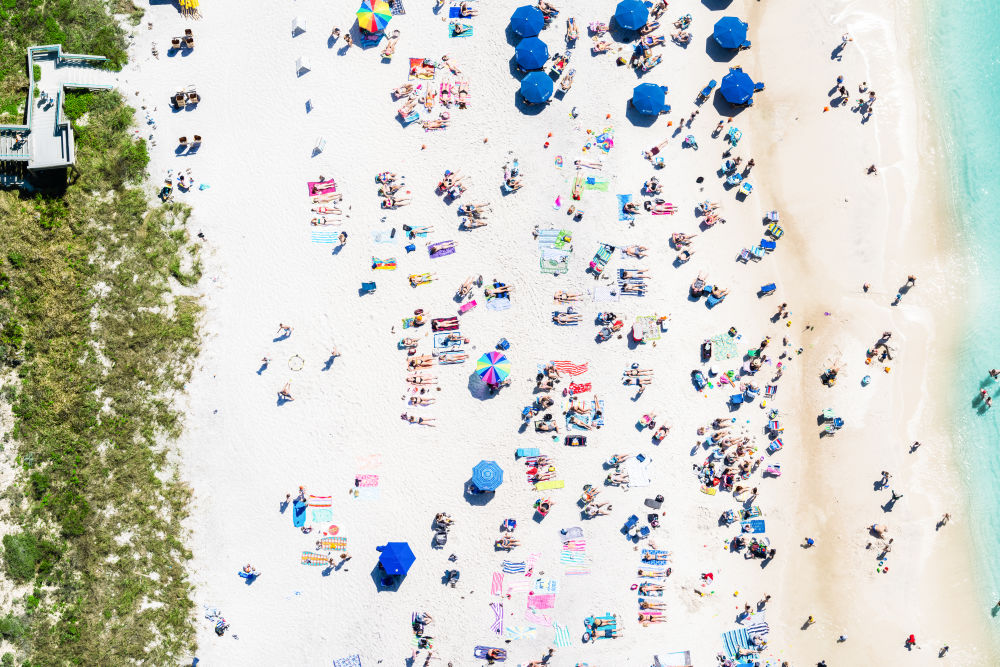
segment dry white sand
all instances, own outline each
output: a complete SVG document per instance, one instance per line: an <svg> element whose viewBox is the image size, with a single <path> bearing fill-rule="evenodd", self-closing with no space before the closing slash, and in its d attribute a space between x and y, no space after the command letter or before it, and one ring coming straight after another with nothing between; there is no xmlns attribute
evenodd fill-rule
<svg viewBox="0 0 1000 667"><path fill-rule="evenodd" d="M196 491L191 521L201 661L322 664L358 652L366 664L402 661L411 651L410 613L427 611L442 664L470 665L474 645L507 646L513 664L539 658L552 643L551 628L508 645L491 633L490 578L507 556L491 548L503 518L518 518L516 561L540 552L535 571L560 580L556 606L544 613L571 629L572 647L558 649L553 664L648 664L656 653L691 649L696 665L711 664L742 605L769 593L770 661L929 662L935 647L904 655L904 635L950 644L961 664L991 664L968 579L941 576L926 556L945 542L933 533L949 459L941 453L908 464L875 457L876 445L924 438L933 411L917 395L928 377L918 355L937 339L930 314L942 295L923 281L935 269L930 247L916 270L898 256L903 232L917 237L932 224L906 206L920 190L900 176L915 171L916 102L905 42L886 54L886 40L906 36L908 16L862 14L851 2L732 2L724 13L712 3L674 2L666 16L694 15L692 46L663 46L664 63L641 79L669 86L673 113L644 128L625 116L635 74L606 55L591 58L585 24L610 18L608 2L575 1L542 36L554 53L563 49L564 18L575 16L582 33L570 66L577 71L572 92L539 113L520 112L504 27L516 3L472 2L482 12L469 39L449 39L443 18L415 0L389 26L403 33L391 64L380 63L378 52L329 43L329 30L352 24L354 5L304 0L297 2L205 2L201 21L185 22L170 6L152 5L138 34L125 93L157 109L152 176L187 168L211 188L177 196L195 207L191 230L206 234L204 351L189 388L181 473ZM690 467L705 458L694 431L726 410L727 390L695 391L689 380L702 338L738 328L742 352L766 335L810 349L790 362L773 405L785 418L784 476L754 480L778 557L766 568L723 549L734 530L716 525L721 512L737 506L728 495L704 496ZM741 203L717 179L723 145L709 136L720 116L711 103L667 146L661 178L676 216L640 216L633 227L617 220L615 193L635 194L654 171L640 152L671 136L704 84L728 71L704 53L714 20L726 13L750 19L755 50L732 59L769 87L757 104L734 121L746 134L736 154L757 159L754 194ZM455 290L468 275L514 285L513 306L501 313L478 306L461 320L471 362L438 368L437 404L413 411L403 403L406 353L397 349L402 319L421 307L433 318L456 313ZM670 314L669 330L658 343L633 349L625 337L595 345L592 317L604 304L580 303L585 323L571 328L551 324L554 290L584 291L600 284L584 272L599 242L650 246L644 262L614 259L608 269L649 267L653 276L647 297L625 297L611 308L630 324L636 314ZM542 434L518 433L520 409L531 401L536 364L553 358L591 364L586 380L606 403L606 427L590 435L589 447L570 449ZM473 94L468 110L451 109L452 126L440 133L400 127L389 91L406 81L407 57L439 58L447 52L458 61ZM618 531L657 492L667 497L655 544L673 552L666 624L644 628L636 622L635 574L640 555ZM333 499L333 517L354 559L328 576L298 561L320 535L302 535L278 504L299 485ZM907 500L889 519L898 543L892 574L873 576L874 558L864 550L863 526L883 518L869 484L887 464L906 485ZM642 451L650 460L650 487L603 491L613 515L584 521L575 502L584 483L600 484L610 454ZM350 211L345 248L312 243L306 181L333 177ZM849 419L847 430L822 445L808 423L829 397L813 390L828 349L851 357L834 406ZM566 489L549 493L556 507L540 524L530 519L536 498L513 454L516 447L538 447L555 458ZM881 94L875 120L865 128L849 110L817 114L837 73L869 80ZM459 217L433 190L445 169L462 169L471 187L459 202L491 202L489 227L458 232ZM857 389L865 347L886 328L897 330L906 358L864 393ZM398 591L375 592L375 547L388 541L409 541L418 559ZM514 384L491 398L473 375L474 360L502 337L509 339ZM705 198L721 201L726 222L697 237L693 261L675 269L668 234L698 231L693 207ZM570 274L558 277L539 274L535 226L573 231ZM586 191L581 223L567 218L573 159L601 160L609 192ZM740 249L760 240L762 214L777 205L788 222L777 253L748 266L733 261ZM558 529L582 525L593 561L590 576L563 576ZM474 463L497 459L506 480L489 504L469 503L462 494ZM414 203L397 211L380 211L373 176L384 169L404 174ZM687 285L700 269L732 292L713 311L687 300ZM582 645L583 617L608 611L620 616L625 637ZM375 243L370 231L405 225L436 228L410 255L403 246ZM655 369L656 381L637 401L619 377L633 361ZM922 275L919 288L890 316L885 295L911 270ZM516 195L501 195L502 165L517 156L527 183ZM659 447L634 422L650 410L674 427ZM442 510L457 520L445 550L431 548L431 521ZM195 111L170 112L167 97L192 83L204 99ZM194 29L198 47L188 55L165 56L166 44L187 25ZM753 404L733 414L761 444L766 412ZM581 153L589 129L614 128L614 149ZM529 626L522 592L504 602L507 626ZM354 498L354 475L379 475L378 500ZM218 607L231 624L230 634L217 639L200 606ZM842 64L830 63L829 52L846 29L856 36ZM424 242L455 239L456 254L429 260ZM174 156L176 136L204 137L197 155ZM405 411L436 418L437 429L408 425L398 418ZM767 320L783 299L791 303L793 327ZM434 271L438 282L411 289L407 274ZM264 574L250 587L236 573L248 561ZM369 270L372 256L399 260L396 272ZM278 407L275 393L290 379L295 401ZM451 567L462 571L458 588L443 587L441 577ZM948 561L969 572L969 556L957 548ZM759 302L754 292L774 280L778 294ZM875 161L885 177L862 179L864 165ZM864 279L877 287L863 306L857 293ZM273 341L280 321L296 328L287 340ZM357 288L366 280L378 281L377 293L361 297ZM820 541L813 551L797 549L805 533ZM680 149L689 132L698 138L701 150ZM868 309L864 321L846 320L850 308ZM295 16L306 18L306 32L292 37ZM297 77L294 62L302 55L312 69ZM327 139L325 152L309 156L317 136ZM820 621L804 633L798 627L810 613ZM809 317L818 328L811 340L801 330ZM288 369L293 354L306 360L302 371ZM714 573L713 587L700 587L702 572ZM960 519L947 530L962 545ZM426 326L419 353L432 352ZM332 345L342 354L324 371ZM149 41L160 44L161 58L150 56ZM831 309L843 331L821 316ZM953 606L939 603L945 584ZM258 373L262 355L274 361Z"/></svg>

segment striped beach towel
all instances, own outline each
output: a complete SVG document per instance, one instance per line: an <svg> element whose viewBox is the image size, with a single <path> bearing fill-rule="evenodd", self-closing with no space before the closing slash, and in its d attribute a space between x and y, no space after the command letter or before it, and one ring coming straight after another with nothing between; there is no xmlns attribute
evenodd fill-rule
<svg viewBox="0 0 1000 667"><path fill-rule="evenodd" d="M537 635L537 626L507 626L505 629L505 635L506 639L514 640L525 639L534 639Z"/></svg>
<svg viewBox="0 0 1000 667"><path fill-rule="evenodd" d="M555 594L529 594L527 601L528 607L531 609L549 609L554 608L556 596Z"/></svg>
<svg viewBox="0 0 1000 667"><path fill-rule="evenodd" d="M319 546L318 548L331 551L346 551L347 537L324 537L319 540Z"/></svg>
<svg viewBox="0 0 1000 667"><path fill-rule="evenodd" d="M504 629L503 618L504 616L502 603L490 603L490 606L494 613L495 618L493 623L491 626L491 630L499 636L503 636Z"/></svg>
<svg viewBox="0 0 1000 667"><path fill-rule="evenodd" d="M572 641L568 624L564 625L554 624L555 635L553 643L557 647L569 647Z"/></svg>
<svg viewBox="0 0 1000 667"><path fill-rule="evenodd" d="M522 573L522 574L526 572L526 566L525 562L515 562L504 560L502 564L502 571L509 574Z"/></svg>
<svg viewBox="0 0 1000 667"><path fill-rule="evenodd" d="M507 580L507 594L510 595L530 592L531 587L531 583L523 578L518 580Z"/></svg>
<svg viewBox="0 0 1000 667"><path fill-rule="evenodd" d="M553 622L551 618L542 614L537 614L529 608L525 613L525 620L543 627L553 627Z"/></svg>
<svg viewBox="0 0 1000 667"><path fill-rule="evenodd" d="M567 566L564 573L568 576L590 575L591 571L588 567L582 566Z"/></svg>
<svg viewBox="0 0 1000 667"><path fill-rule="evenodd" d="M563 542L562 550L566 551L586 551L586 540L580 539L578 540L567 540Z"/></svg>
<svg viewBox="0 0 1000 667"><path fill-rule="evenodd" d="M329 558L330 558L329 554L325 554L308 551L302 551L300 559L301 564L305 565L322 566L328 565Z"/></svg>
<svg viewBox="0 0 1000 667"><path fill-rule="evenodd" d="M332 244L338 241L338 232L327 230L311 230L311 242L321 244Z"/></svg>
<svg viewBox="0 0 1000 667"><path fill-rule="evenodd" d="M332 496L323 496L309 495L307 498L307 505L310 507L332 507Z"/></svg>
<svg viewBox="0 0 1000 667"><path fill-rule="evenodd" d="M378 475L372 474L357 474L355 477L355 487L377 487L379 484L379 479Z"/></svg>
<svg viewBox="0 0 1000 667"><path fill-rule="evenodd" d="M556 579L548 578L538 578L533 582L532 590L537 593L558 593L558 582Z"/></svg>
<svg viewBox="0 0 1000 667"><path fill-rule="evenodd" d="M494 572L492 576L491 595L501 595L503 588L503 573L499 572Z"/></svg>
<svg viewBox="0 0 1000 667"><path fill-rule="evenodd" d="M588 363L579 364L575 364L569 361L552 361L553 366L561 373L567 374L571 376L578 376L588 371Z"/></svg>
<svg viewBox="0 0 1000 667"><path fill-rule="evenodd" d="M671 555L670 551L663 550L643 549L642 552L643 561L647 563L654 562L664 562L664 556L668 561ZM653 558L646 558L651 557Z"/></svg>
<svg viewBox="0 0 1000 667"><path fill-rule="evenodd" d="M533 553L528 556L526 560L526 568L527 566L526 576L530 576L531 572L532 572L536 563L542 554L540 553Z"/></svg>
<svg viewBox="0 0 1000 667"><path fill-rule="evenodd" d="M577 552L565 551L560 553L560 562L564 564L577 564L587 562L587 557L585 552Z"/></svg>

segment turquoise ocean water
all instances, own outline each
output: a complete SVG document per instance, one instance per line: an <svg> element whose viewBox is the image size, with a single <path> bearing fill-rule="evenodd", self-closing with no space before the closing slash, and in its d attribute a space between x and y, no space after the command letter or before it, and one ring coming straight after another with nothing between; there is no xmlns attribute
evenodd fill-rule
<svg viewBox="0 0 1000 667"><path fill-rule="evenodd" d="M986 563L982 591L988 605L1000 598L1000 569L994 565L1000 536L1000 386L988 380L988 369L1000 366L1000 240L1000 108L1000 0L924 0L928 59L925 69L936 105L935 120L939 124L950 168L946 178L950 186L955 228L971 280L964 292L966 310L950 389L957 392L951 430L962 456L962 474L971 499L971 520L980 562ZM973 402L982 386L990 389L997 407L985 414Z"/></svg>

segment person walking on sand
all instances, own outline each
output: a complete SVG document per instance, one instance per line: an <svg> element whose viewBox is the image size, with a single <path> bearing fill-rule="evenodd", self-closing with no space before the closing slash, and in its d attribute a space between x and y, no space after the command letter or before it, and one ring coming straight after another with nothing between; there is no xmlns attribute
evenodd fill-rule
<svg viewBox="0 0 1000 667"><path fill-rule="evenodd" d="M807 620L806 623L807 626L811 626L815 623L815 619L814 616L810 615Z"/></svg>
<svg viewBox="0 0 1000 667"><path fill-rule="evenodd" d="M268 367L270 360L267 356L264 356L261 361L262 365L261 369L265 371Z"/></svg>
<svg viewBox="0 0 1000 667"><path fill-rule="evenodd" d="M902 498L904 494L897 494L895 490L893 490L892 493L891 500L893 503Z"/></svg>
<svg viewBox="0 0 1000 667"><path fill-rule="evenodd" d="M280 398L284 400L291 401L295 400L290 393L290 379L278 393Z"/></svg>
<svg viewBox="0 0 1000 667"><path fill-rule="evenodd" d="M950 520L950 513L945 513L941 518L939 522L941 526L947 525L947 524Z"/></svg>
<svg viewBox="0 0 1000 667"><path fill-rule="evenodd" d="M347 231L341 231L338 236L339 246L343 246L346 244L348 237Z"/></svg>
<svg viewBox="0 0 1000 667"><path fill-rule="evenodd" d="M293 330L293 327L279 323L279 327L278 332L280 334L284 337L290 336Z"/></svg>

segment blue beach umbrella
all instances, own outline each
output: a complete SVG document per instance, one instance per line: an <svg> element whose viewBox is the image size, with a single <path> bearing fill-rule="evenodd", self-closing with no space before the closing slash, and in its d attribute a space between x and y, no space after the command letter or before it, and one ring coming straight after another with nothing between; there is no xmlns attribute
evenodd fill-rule
<svg viewBox="0 0 1000 667"><path fill-rule="evenodd" d="M379 563L384 571L390 575L406 575L411 566L415 561L415 557L407 542L389 542L382 546L376 547L376 550L380 552Z"/></svg>
<svg viewBox="0 0 1000 667"><path fill-rule="evenodd" d="M728 16L722 18L715 23L713 34L714 39L722 48L729 49L737 49L746 42L748 24L736 17Z"/></svg>
<svg viewBox="0 0 1000 667"><path fill-rule="evenodd" d="M530 73L522 79L520 90L521 94L527 102L534 104L547 102L551 97L554 90L554 84L551 78L543 72L537 71Z"/></svg>
<svg viewBox="0 0 1000 667"><path fill-rule="evenodd" d="M503 472L499 465L494 461L490 460L481 460L473 469L473 474L471 482L475 487L481 491L495 491L502 484L503 478Z"/></svg>
<svg viewBox="0 0 1000 667"><path fill-rule="evenodd" d="M737 105L745 105L752 101L755 85L751 77L738 68L730 68L730 72L722 80L720 86L720 92L725 99L732 104Z"/></svg>
<svg viewBox="0 0 1000 667"><path fill-rule="evenodd" d="M529 37L520 41L516 46L515 53L517 65L524 70L534 70L541 69L545 64L549 57L549 52L548 47L542 40L537 37Z"/></svg>
<svg viewBox="0 0 1000 667"><path fill-rule="evenodd" d="M614 18L617 24L623 29L634 31L645 25L648 19L648 10L644 4L638 0L622 0L617 6L614 14Z"/></svg>
<svg viewBox="0 0 1000 667"><path fill-rule="evenodd" d="M638 85L633 89L632 104L638 112L647 115L657 115L664 109L665 101L666 87L661 86L651 83L643 83Z"/></svg>
<svg viewBox="0 0 1000 667"><path fill-rule="evenodd" d="M510 23L512 31L516 34L522 37L531 37L536 36L540 33L544 26L544 14L535 6L526 5L517 8L511 16Z"/></svg>

